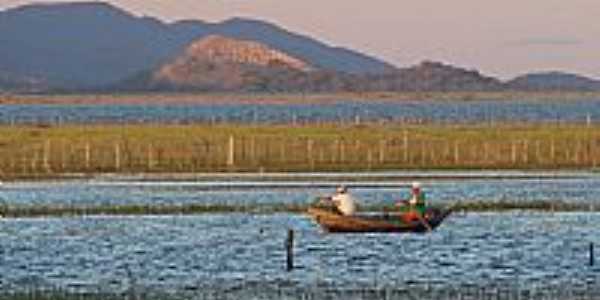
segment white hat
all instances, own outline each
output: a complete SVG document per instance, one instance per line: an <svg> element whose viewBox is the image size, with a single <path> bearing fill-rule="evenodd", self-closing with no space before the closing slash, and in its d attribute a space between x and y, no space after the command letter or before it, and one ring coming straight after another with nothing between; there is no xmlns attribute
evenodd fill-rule
<svg viewBox="0 0 600 300"><path fill-rule="evenodd" d="M421 183L417 182L413 182L412 184L412 188L413 188L417 189L421 187Z"/></svg>
<svg viewBox="0 0 600 300"><path fill-rule="evenodd" d="M346 191L346 187L342 185L338 187L337 187L336 191L339 193L345 193Z"/></svg>

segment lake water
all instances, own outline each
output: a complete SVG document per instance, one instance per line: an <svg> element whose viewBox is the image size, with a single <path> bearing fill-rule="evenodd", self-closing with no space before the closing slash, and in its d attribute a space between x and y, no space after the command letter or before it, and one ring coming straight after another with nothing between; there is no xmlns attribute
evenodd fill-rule
<svg viewBox="0 0 600 300"><path fill-rule="evenodd" d="M296 214L245 214L237 213L188 216L88 217L72 218L0 219L0 290L16 290L28 288L59 287L74 291L110 291L125 292L135 290L198 294L214 291L229 293L251 289L281 291L297 290L340 291L363 288L392 289L470 286L491 287L501 285L516 289L563 292L574 288L600 296L600 268L588 266L590 241L600 246L600 213L538 213L514 211L505 213L474 213L453 215L434 232L422 235L391 235L381 234L343 235L325 234L308 216ZM235 205L276 205L282 203L306 203L315 196L330 193L331 188L311 187L310 182L294 187L282 186L253 187L243 182L231 182L226 188L214 182L142 182L93 180L87 181L5 183L0 187L0 198L9 205L38 204L179 203L227 203ZM430 202L442 204L458 201L491 201L505 199L531 201L551 199L596 204L600 191L600 176L566 178L484 180L484 179L424 181ZM363 203L383 202L406 196L406 187L360 187L364 182L354 182L352 190ZM286 273L284 242L288 228L296 231L296 269Z"/></svg>
<svg viewBox="0 0 600 300"><path fill-rule="evenodd" d="M100 179L67 181L27 182L8 182L0 186L0 202L12 206L35 205L70 205L83 206L129 204L171 205L184 204L224 204L232 206L273 206L293 204L308 204L317 197L331 193L337 185L343 184L351 188L352 193L364 204L377 205L408 197L410 181L400 178L385 178L392 175L382 175L376 181L365 177L360 180L347 181L331 179L323 180L317 178L302 180L267 181L249 177L233 180L217 179L217 178L195 181L190 180L154 181ZM567 174L563 177L520 178L521 174L506 172L508 176L502 179L485 178L484 174L470 178L454 179L442 175L447 173L433 174L431 178L421 180L431 201L444 205L459 202L509 201L511 202L560 201L579 204L600 205L600 176L589 173ZM498 171L497 177L505 173Z"/></svg>
<svg viewBox="0 0 600 300"><path fill-rule="evenodd" d="M562 101L558 100L539 101L535 100L495 101L491 100L481 101L401 101L397 102L357 101L343 101L323 104L233 104L168 105L0 105L0 123L10 124L115 123L185 123L210 122L273 123L314 122L397 121L422 121L439 123L490 122L587 122L589 116L591 122L600 119L600 98Z"/></svg>
<svg viewBox="0 0 600 300"><path fill-rule="evenodd" d="M61 287L69 290L108 291L128 291L132 286L149 291L191 292L196 293L217 290L239 289L256 284L265 289L311 289L325 286L329 289L429 286L440 287L463 285L491 286L504 284L513 287L560 290L577 286L586 286L585 291L600 292L596 284L600 269L588 266L588 242L600 243L598 224L600 215L582 213L526 214L518 213L491 213L460 215L453 216L433 233L424 235L387 235L383 234L341 235L324 234L306 215L247 215L243 214L147 217L98 217L63 219L25 219L0 221L1 254L0 279L2 290L13 290L26 287ZM287 227L296 230L295 271L286 272L284 243Z"/></svg>

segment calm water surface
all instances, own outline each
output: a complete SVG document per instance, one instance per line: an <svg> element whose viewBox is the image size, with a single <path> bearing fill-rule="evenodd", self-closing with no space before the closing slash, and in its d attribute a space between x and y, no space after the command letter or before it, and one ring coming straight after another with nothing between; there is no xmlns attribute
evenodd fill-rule
<svg viewBox="0 0 600 300"><path fill-rule="evenodd" d="M535 100L495 101L490 100L482 101L410 101L388 102L364 101L343 101L327 104L216 104L188 105L13 105L0 105L0 123L9 124L48 123L52 124L69 123L174 123L207 122L276 123L339 121L388 121L417 120L432 122L449 122L453 123L472 122L578 122L597 121L600 117L600 99L593 98L567 101L553 100L543 101Z"/></svg>
<svg viewBox="0 0 600 300"><path fill-rule="evenodd" d="M250 282L306 288L322 285L343 288L358 286L386 286L472 284L486 285L503 282L530 287L560 286L595 283L600 269L588 266L588 249L590 241L600 245L600 213L535 213L492 213L454 214L434 233L423 235L387 235L383 234L339 235L326 234L306 216L294 214L217 214L190 216L89 217L79 218L0 219L0 290L15 290L32 286L62 287L70 289L124 291L134 286L165 291L195 291L207 288L243 285ZM0 188L0 199L7 205L139 203L226 203L234 205L306 203L316 196L331 192L330 188L242 187L215 188L211 183L177 182L138 183L133 182L68 181L60 182L5 183ZM574 201L595 204L600 194L600 178L591 176L583 178L425 181L431 202L444 204L456 201L492 201L506 199L529 201L550 200ZM386 202L406 195L406 188L357 188L352 189L362 203ZM288 228L296 231L296 271L285 272L284 242Z"/></svg>
<svg viewBox="0 0 600 300"><path fill-rule="evenodd" d="M392 202L400 198L404 199L408 197L408 181L375 181L365 180L350 182L326 182L332 187L323 187L323 181L306 181L266 182L249 179L234 182L216 181L158 181L154 182L101 180L82 181L28 182L4 183L0 188L0 202L9 205L90 205L123 204L224 204L236 206L299 204L309 204L315 197L330 194L338 183L344 183L351 188L356 197L364 204L376 204ZM448 204L460 201L558 201L595 205L600 205L600 176L588 175L580 178L510 179L495 180L491 179L445 180L432 179L423 181L429 200L439 204Z"/></svg>
<svg viewBox="0 0 600 300"><path fill-rule="evenodd" d="M219 287L249 282L281 283L301 287L324 284L334 287L393 285L399 286L424 283L438 285L462 283L487 285L502 281L516 283L526 287L583 284L595 279L600 269L588 266L588 242L600 243L598 232L599 215L581 213L536 214L511 213L455 215L433 233L425 235L387 235L383 234L339 235L324 234L306 215L248 215L238 214L191 216L137 217L104 217L61 219L25 219L0 221L0 248L3 260L0 269L2 289L17 289L28 286L47 287L60 286L73 289L104 290L127 290L131 284L166 291L188 290L205 287ZM284 242L287 227L296 229L296 271L285 273Z"/></svg>

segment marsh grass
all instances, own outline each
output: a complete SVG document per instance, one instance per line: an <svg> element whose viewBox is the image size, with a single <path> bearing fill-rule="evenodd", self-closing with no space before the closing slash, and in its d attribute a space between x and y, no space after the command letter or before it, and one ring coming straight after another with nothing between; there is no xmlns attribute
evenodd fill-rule
<svg viewBox="0 0 600 300"><path fill-rule="evenodd" d="M301 214L307 211L309 204L277 204L243 205L209 204L154 205L150 204L125 204L121 205L100 205L96 206L76 205L5 205L0 207L0 215L9 218L90 216L134 216L157 215L189 215L238 213L255 214L271 214L282 213ZM450 205L455 212L495 212L516 211L563 212L600 212L600 207L594 205L581 203L570 203L558 201L505 201L483 201L461 202ZM360 205L360 210L364 212L373 212L394 211L398 209L380 204Z"/></svg>
<svg viewBox="0 0 600 300"><path fill-rule="evenodd" d="M481 124L453 126L431 125L368 124L339 126L339 124L315 124L299 126L285 125L226 125L88 125L0 127L0 176L5 179L26 178L50 178L68 174L88 175L102 173L164 173L239 172L364 171L410 169L553 169L595 169L600 159L600 125L528 124L499 125Z"/></svg>

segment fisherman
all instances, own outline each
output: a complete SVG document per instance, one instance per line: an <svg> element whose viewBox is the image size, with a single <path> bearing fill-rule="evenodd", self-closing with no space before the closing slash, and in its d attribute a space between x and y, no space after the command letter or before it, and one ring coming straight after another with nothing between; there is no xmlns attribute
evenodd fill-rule
<svg viewBox="0 0 600 300"><path fill-rule="evenodd" d="M413 182L411 186L411 195L410 199L401 201L398 204L398 206L404 206L408 203L408 212L403 215L403 219L408 222L416 220L423 218L426 211L426 200L425 193L422 191L420 182Z"/></svg>
<svg viewBox="0 0 600 300"><path fill-rule="evenodd" d="M338 210L341 214L346 216L350 216L354 214L356 210L356 206L353 198L348 192L346 186L339 186L336 190L336 194L331 197L332 201Z"/></svg>

